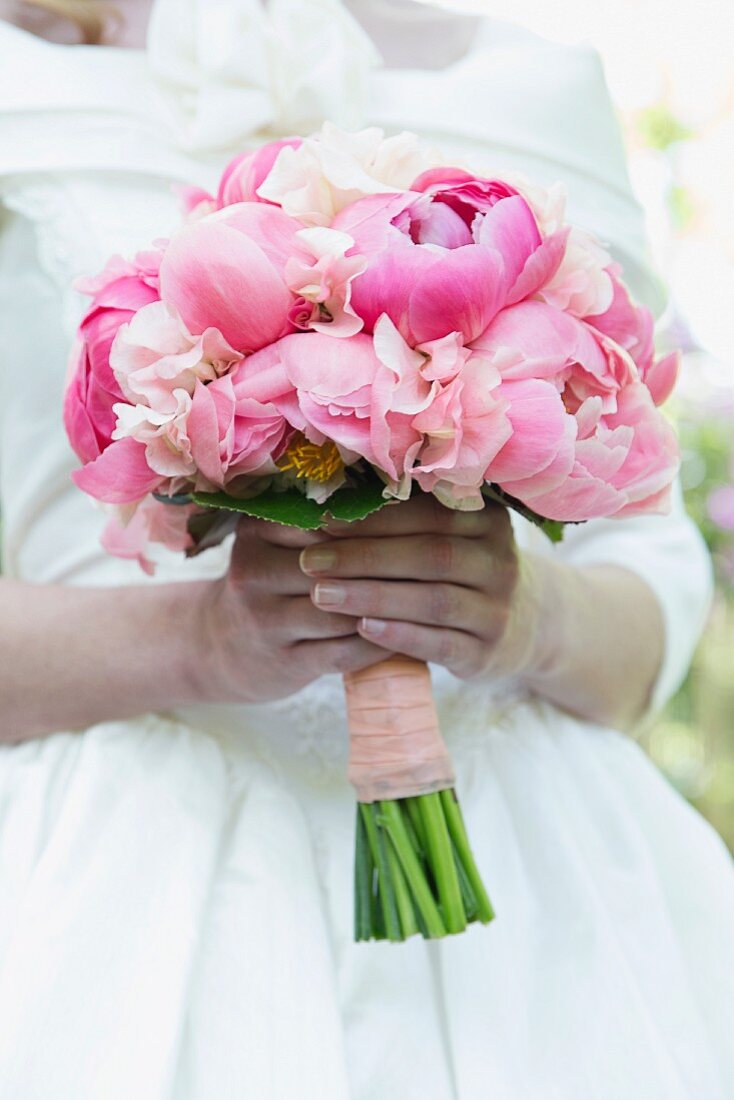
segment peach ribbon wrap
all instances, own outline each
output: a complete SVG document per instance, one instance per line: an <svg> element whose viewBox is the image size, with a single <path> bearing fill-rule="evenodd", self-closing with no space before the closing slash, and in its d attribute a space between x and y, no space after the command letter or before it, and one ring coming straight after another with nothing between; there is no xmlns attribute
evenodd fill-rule
<svg viewBox="0 0 734 1100"><path fill-rule="evenodd" d="M397 655L365 670L344 674L350 742L348 777L355 788L358 800L365 803L420 795L454 787L455 779L452 764L440 732L428 666L423 662Z"/></svg>

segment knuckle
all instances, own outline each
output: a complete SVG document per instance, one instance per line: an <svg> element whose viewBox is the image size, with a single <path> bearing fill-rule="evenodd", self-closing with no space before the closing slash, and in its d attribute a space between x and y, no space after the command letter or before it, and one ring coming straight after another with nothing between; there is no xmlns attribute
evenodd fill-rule
<svg viewBox="0 0 734 1100"><path fill-rule="evenodd" d="M457 594L455 588L447 584L438 584L431 586L429 600L429 613L433 622L440 626L449 624L454 621L457 610Z"/></svg>
<svg viewBox="0 0 734 1100"><path fill-rule="evenodd" d="M456 554L454 541L449 537L441 535L431 540L430 560L435 574L440 577L450 576L454 567Z"/></svg>
<svg viewBox="0 0 734 1100"><path fill-rule="evenodd" d="M376 583L368 583L356 587L352 603L360 608L361 613L381 618L388 608L389 602L386 597L384 586Z"/></svg>
<svg viewBox="0 0 734 1100"><path fill-rule="evenodd" d="M334 644L331 663L334 671L343 673L351 670L353 662L353 647L349 640L340 640Z"/></svg>
<svg viewBox="0 0 734 1100"><path fill-rule="evenodd" d="M449 668L454 668L457 663L457 642L456 635L451 632L446 631L441 633L438 644L438 655L439 663Z"/></svg>
<svg viewBox="0 0 734 1100"><path fill-rule="evenodd" d="M354 565L364 572L370 574L376 572L379 564L379 544L376 540L370 539L364 539L361 543L357 554L354 561Z"/></svg>

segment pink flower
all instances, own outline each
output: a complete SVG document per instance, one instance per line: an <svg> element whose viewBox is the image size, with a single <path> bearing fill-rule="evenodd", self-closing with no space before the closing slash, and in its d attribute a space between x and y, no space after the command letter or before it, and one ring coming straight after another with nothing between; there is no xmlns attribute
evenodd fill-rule
<svg viewBox="0 0 734 1100"><path fill-rule="evenodd" d="M594 237L576 226L567 227L567 236L563 256L559 265L551 278L545 281L539 289L539 295L546 303L577 317L600 313L608 309L612 301L613 294L612 281L607 269L611 262L611 256Z"/></svg>
<svg viewBox="0 0 734 1100"><path fill-rule="evenodd" d="M188 434L193 462L199 475L216 488L223 488L235 478L242 475L275 472L273 457L281 448L290 427L274 404L259 401L248 394L247 364L243 363L239 369L206 385L197 381L188 422Z"/></svg>
<svg viewBox="0 0 734 1100"><path fill-rule="evenodd" d="M599 331L606 334L628 351L643 375L653 361L653 319L649 309L634 304L628 291L620 279L621 267L616 263L610 263L606 270L610 283L612 293L608 307L603 311L588 311L584 316L588 324L592 325Z"/></svg>
<svg viewBox="0 0 734 1100"><path fill-rule="evenodd" d="M503 380L497 394L508 401L513 434L486 471L486 477L542 515L568 521L664 507L670 484L678 467L674 432L656 410L630 356L610 339L576 319L541 302L525 302L503 311L475 344L499 370Z"/></svg>
<svg viewBox="0 0 734 1100"><path fill-rule="evenodd" d="M354 203L335 219L334 227L350 234L355 240L355 252L368 258L368 268L353 281L351 303L356 313L363 319L366 331L373 331L379 316L387 313L411 346L442 337L456 330L466 342L478 337L505 302L508 289L506 269L502 256L493 248L472 244L450 249L438 248L430 244L415 244L410 235L410 206L423 200L409 196L381 196Z"/></svg>
<svg viewBox="0 0 734 1100"><path fill-rule="evenodd" d="M158 299L158 268L160 252L138 253L132 263L114 256L102 272L93 278L77 281L76 288L93 296L92 305L83 318L70 360L70 375L64 402L64 423L72 446L82 462L91 462L110 444L116 420L112 405L124 398L109 362L110 348L121 325L129 321L137 309Z"/></svg>
<svg viewBox="0 0 734 1100"><path fill-rule="evenodd" d="M608 336L627 351L636 364L643 382L648 386L656 405L661 405L671 393L679 373L680 357L677 351L654 360L653 317L648 308L635 304L620 278L621 266L614 262L607 267L612 287L612 300L604 312L592 313L584 317L586 323Z"/></svg>
<svg viewBox="0 0 734 1100"><path fill-rule="evenodd" d="M431 162L435 163L436 155L422 145L415 134L404 132L385 138L382 130L372 127L356 132L347 132L327 122L318 133L303 140L299 145L281 150L267 176L257 189L258 199L272 202L307 226L329 226L341 209L363 196L375 194L393 194L410 186L410 182Z"/></svg>
<svg viewBox="0 0 734 1100"><path fill-rule="evenodd" d="M314 227L300 230L297 234L301 247L312 256L308 262L292 256L287 262L285 270L287 284L297 297L297 310L291 309L290 318L300 328L325 332L332 336L349 337L360 331L364 324L351 306L352 280L366 269L366 260L358 255L346 257L346 252L353 247L354 241L349 235L329 228ZM311 307L310 316L306 314L308 303Z"/></svg>
<svg viewBox="0 0 734 1100"><path fill-rule="evenodd" d="M481 489L486 469L510 436L512 429L506 414L508 402L499 395L500 376L481 355L473 354L464 363L460 372L445 384L439 386L431 403L413 418L410 426L423 434L423 443L411 474L424 491L432 492L451 507L480 508L483 504Z"/></svg>
<svg viewBox="0 0 734 1100"><path fill-rule="evenodd" d="M461 168L432 168L420 176L412 185L412 190L423 192L430 201L428 206L417 204L411 236L421 243L435 243L450 247L476 242L497 248L501 252L507 267L506 277L509 287L505 304L511 304L530 296L554 277L564 258L570 227L561 224L546 236L541 233L533 208L521 191L506 180L476 177Z"/></svg>
<svg viewBox="0 0 734 1100"><path fill-rule="evenodd" d="M501 180L480 178L461 168L444 166L429 169L417 177L411 185L411 191L426 193L431 196L439 210L443 207L454 214L466 228L467 236L463 243L470 243L473 239L472 232L475 218L488 212L501 200L519 195L518 189Z"/></svg>
<svg viewBox="0 0 734 1100"><path fill-rule="evenodd" d="M514 381L503 381L497 395L505 401L512 434L485 470L486 480L499 484L509 494L523 500L531 493L549 492L562 484L571 473L575 459L575 446L578 429L576 419L567 413L561 395L553 382L541 379L530 378Z"/></svg>
<svg viewBox="0 0 734 1100"><path fill-rule="evenodd" d="M161 412L143 404L131 405L124 403L116 404L117 426L113 435L114 440L134 439L145 447L145 459L150 470L165 478L190 477L196 473L188 431L188 420L192 405L191 395L184 389L173 390L169 397L170 411Z"/></svg>
<svg viewBox="0 0 734 1100"><path fill-rule="evenodd" d="M194 221L211 213L217 209L216 200L205 190L200 187L174 184L172 189L178 198L184 221Z"/></svg>
<svg viewBox="0 0 734 1100"><path fill-rule="evenodd" d="M624 428L633 432L629 450L621 467L612 477L612 485L625 495L627 501L617 514L621 516L654 512L663 513L669 509L670 487L678 472L680 461L679 449L676 434L672 426L658 411L646 386L640 382L624 388L619 395L617 412L604 418L606 424L612 431Z"/></svg>
<svg viewBox="0 0 734 1100"><path fill-rule="evenodd" d="M146 445L131 437L115 440L96 458L72 473L72 479L78 487L96 499L109 504L127 504L139 502L149 493L157 490L163 485L165 478L151 469L146 460Z"/></svg>
<svg viewBox="0 0 734 1100"><path fill-rule="evenodd" d="M191 335L175 307L164 301L157 301L141 308L127 323L120 326L110 351L110 362L124 397L130 402L146 404L160 413L173 412L177 406L176 391L184 389L191 396L197 380L210 381L229 371L243 357L231 347L216 328L208 328L199 336Z"/></svg>
<svg viewBox="0 0 734 1100"><path fill-rule="evenodd" d="M638 378L638 371L628 353L608 337L570 315L540 301L525 301L501 311L480 337L471 345L476 349L488 353L505 379L552 379L563 390L566 405L572 412L590 396L601 397L603 412L616 410L616 395L620 389Z"/></svg>
<svg viewBox="0 0 734 1100"><path fill-rule="evenodd" d="M330 439L338 446L347 464L362 456L397 483L404 476L409 453L420 441L420 434L410 427L411 416L422 404L419 394L401 391L402 369L399 365L389 366L378 357L372 338L360 332L347 342L321 333L301 333L288 336L245 361L236 373L247 378L248 392L260 400L271 400L287 418L290 424L318 444Z"/></svg>
<svg viewBox="0 0 734 1100"><path fill-rule="evenodd" d="M101 542L106 551L116 557L136 561L146 574L151 575L156 571L154 565L147 555L150 543L162 544L172 552L185 552L194 544L187 527L189 518L197 510L195 505L175 506L148 497L131 512L129 508L118 508L105 527Z"/></svg>
<svg viewBox="0 0 734 1100"><path fill-rule="evenodd" d="M191 333L202 333L211 328L217 328L231 347L244 354L259 349L276 340L290 330L288 317L294 298L285 280L285 268L288 258L302 253L295 235L301 226L277 208L263 203L240 203L188 225L175 234L165 252L160 271L161 297L175 306Z"/></svg>
<svg viewBox="0 0 734 1100"><path fill-rule="evenodd" d="M239 202L258 202L271 203L270 199L260 196L257 191L271 171L281 151L285 148L298 149L302 143L302 138L290 138L267 143L256 150L242 153L229 162L224 171L220 180L215 206L219 209Z"/></svg>

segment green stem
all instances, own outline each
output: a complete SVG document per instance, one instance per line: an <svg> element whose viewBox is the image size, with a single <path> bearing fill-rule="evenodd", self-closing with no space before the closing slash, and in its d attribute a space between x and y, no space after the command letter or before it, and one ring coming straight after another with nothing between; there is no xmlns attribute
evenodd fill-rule
<svg viewBox="0 0 734 1100"><path fill-rule="evenodd" d="M427 838L430 861L435 877L444 920L449 933L458 933L466 928L466 920L450 837L444 813L443 805L439 792L420 796L419 802Z"/></svg>
<svg viewBox="0 0 734 1100"><path fill-rule="evenodd" d="M412 847L418 857L422 865L425 861L426 855L425 849L414 827L412 820L405 804L405 800L398 800L398 805L401 812L402 819Z"/></svg>
<svg viewBox="0 0 734 1100"><path fill-rule="evenodd" d="M397 801L382 801L380 805L385 828L396 851L414 898L416 908L419 910L429 938L438 938L446 935L446 928L405 827L399 805Z"/></svg>
<svg viewBox="0 0 734 1100"><path fill-rule="evenodd" d="M477 907L477 918L483 923L488 923L494 918L495 914L474 859L470 846L460 807L454 790L444 790L439 793L451 837L473 890Z"/></svg>
<svg viewBox="0 0 734 1100"><path fill-rule="evenodd" d="M386 845L386 853L391 881L394 892L399 916L403 939L407 939L419 931L415 916L412 898L399 860L393 844L389 842Z"/></svg>
<svg viewBox="0 0 734 1100"><path fill-rule="evenodd" d="M363 818L358 805L356 823L355 864L355 941L369 940L373 937L372 914L372 902L374 871L374 863Z"/></svg>
<svg viewBox="0 0 734 1100"><path fill-rule="evenodd" d="M419 799L414 796L401 800L410 817L410 819L424 853L427 853L427 839L419 804Z"/></svg>
<svg viewBox="0 0 734 1100"><path fill-rule="evenodd" d="M402 941L400 922L387 859L385 838L377 823L377 803L371 804L359 804L373 858L378 874L378 884L382 915L387 939L395 942Z"/></svg>
<svg viewBox="0 0 734 1100"><path fill-rule="evenodd" d="M452 849L465 912L468 924L477 919L478 911L477 901L472 886L462 862L461 858L452 840Z"/></svg>

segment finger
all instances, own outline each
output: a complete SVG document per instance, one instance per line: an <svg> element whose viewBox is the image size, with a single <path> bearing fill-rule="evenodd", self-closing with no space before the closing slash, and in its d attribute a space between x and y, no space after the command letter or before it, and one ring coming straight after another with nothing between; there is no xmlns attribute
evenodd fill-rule
<svg viewBox="0 0 734 1100"><path fill-rule="evenodd" d="M483 509L470 512L463 512L450 509L439 503L432 494L422 493L408 501L389 505L360 521L350 523L328 519L324 528L327 533L339 538L392 536L417 533L452 534L470 538L491 536L494 531L503 528L508 521L507 509L489 500Z"/></svg>
<svg viewBox="0 0 734 1100"><path fill-rule="evenodd" d="M301 642L291 647L287 651L291 658L299 661L316 676L328 673L343 673L367 668L384 660L390 655L383 647L375 645L358 635L348 638Z"/></svg>
<svg viewBox="0 0 734 1100"><path fill-rule="evenodd" d="M322 532L303 529L243 515L238 524L237 538L245 541L255 538L269 544L300 549L308 545L324 540L327 536Z"/></svg>
<svg viewBox="0 0 734 1100"><path fill-rule="evenodd" d="M254 586L260 591L287 596L306 596L310 590L310 585L299 565L299 548L289 549L265 543L257 539L246 542L240 542L234 546L230 566L230 576L234 583L244 588L250 588Z"/></svg>
<svg viewBox="0 0 734 1100"><path fill-rule="evenodd" d="M323 580L316 583L312 588L311 597L317 608L356 618L369 618L399 620L418 624L440 626L463 630L481 637L493 632L494 604L484 593L461 586L443 583L427 584L423 583L350 580L346 581Z"/></svg>
<svg viewBox="0 0 734 1100"><path fill-rule="evenodd" d="M363 619L358 621L358 631L362 637L382 647L387 651L400 653L424 661L442 665L459 677L468 679L479 674L483 668L486 648L478 638L462 631L419 625L407 622L384 620Z"/></svg>
<svg viewBox="0 0 734 1100"><path fill-rule="evenodd" d="M357 623L356 618L319 609L307 595L298 597L277 599L267 610L269 625L278 643L290 645L303 641L357 636Z"/></svg>
<svg viewBox="0 0 734 1100"><path fill-rule="evenodd" d="M414 535L391 538L361 538L337 540L307 548L300 553L300 566L307 575L321 577L392 579L444 581L482 587L487 579L492 557L491 550L482 541L442 535Z"/></svg>

